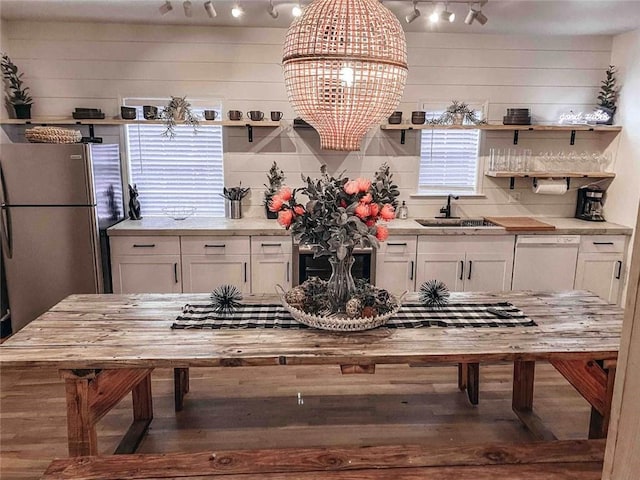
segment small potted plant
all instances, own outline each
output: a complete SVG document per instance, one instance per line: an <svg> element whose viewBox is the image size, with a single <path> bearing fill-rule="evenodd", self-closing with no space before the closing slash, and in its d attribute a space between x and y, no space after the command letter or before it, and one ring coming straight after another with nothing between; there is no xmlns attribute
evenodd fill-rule
<svg viewBox="0 0 640 480"><path fill-rule="evenodd" d="M602 85L598 97L598 109L604 112L608 115L608 119L598 123L613 124L613 119L616 109L616 105L618 92L616 75L617 71L614 65L610 65L606 71L606 79L600 82Z"/></svg>
<svg viewBox="0 0 640 480"><path fill-rule="evenodd" d="M29 87L25 87L22 78L24 73L18 73L18 68L5 53L2 53L1 68L3 77L8 90L7 99L8 104L12 105L14 109L16 118L21 119L27 119L31 118L31 106L34 102L29 94Z"/></svg>
<svg viewBox="0 0 640 480"><path fill-rule="evenodd" d="M477 117L475 112L464 102L453 100L441 117L441 121L445 124L462 125L466 122L468 123L475 124L481 123Z"/></svg>
<svg viewBox="0 0 640 480"><path fill-rule="evenodd" d="M160 112L160 118L165 122L166 130L161 134L171 139L175 138L176 134L175 128L178 122L182 122L193 127L195 133L197 133L197 128L199 124L199 116L191 111L191 105L186 99L186 97L176 97L172 96L168 105Z"/></svg>
<svg viewBox="0 0 640 480"><path fill-rule="evenodd" d="M275 161L267 174L268 184L263 184L266 188L264 195L264 202L267 219L277 219L277 212L273 212L268 208L273 197L281 188L285 180L284 172L280 169Z"/></svg>

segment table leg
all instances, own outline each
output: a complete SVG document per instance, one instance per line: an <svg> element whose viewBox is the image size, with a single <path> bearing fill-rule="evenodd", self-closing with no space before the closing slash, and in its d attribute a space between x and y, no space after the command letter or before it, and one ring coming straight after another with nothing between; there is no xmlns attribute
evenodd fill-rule
<svg viewBox="0 0 640 480"><path fill-rule="evenodd" d="M174 368L174 406L176 412L183 410L184 400L184 395L189 392L189 368Z"/></svg>
<svg viewBox="0 0 640 480"><path fill-rule="evenodd" d="M466 390L467 386L468 377L467 376L467 363L458 363L458 386L459 390L463 391Z"/></svg>
<svg viewBox="0 0 640 480"><path fill-rule="evenodd" d="M144 437L153 418L153 409L151 385L151 375L150 373L132 388L133 421L125 435L114 452L116 454L121 454L134 453Z"/></svg>
<svg viewBox="0 0 640 480"><path fill-rule="evenodd" d="M606 438L610 419L611 407L616 370L616 366L605 369L607 376L607 383L605 399L604 413L600 413L596 408L592 407L591 412L589 428L589 439Z"/></svg>
<svg viewBox="0 0 640 480"><path fill-rule="evenodd" d="M533 410L533 400L535 373L535 361L514 361L514 367L512 401L512 408L514 412L522 422L531 432L537 440L546 440L544 441L556 440L555 435L545 427L541 420Z"/></svg>
<svg viewBox="0 0 640 480"><path fill-rule="evenodd" d="M89 386L90 378L66 378L65 383L67 410L68 448L70 457L78 456L97 455L97 438L95 425L91 415Z"/></svg>
<svg viewBox="0 0 640 480"><path fill-rule="evenodd" d="M466 387L469 400L472 405L478 405L479 401L479 363L466 363L467 376L466 374L467 380Z"/></svg>

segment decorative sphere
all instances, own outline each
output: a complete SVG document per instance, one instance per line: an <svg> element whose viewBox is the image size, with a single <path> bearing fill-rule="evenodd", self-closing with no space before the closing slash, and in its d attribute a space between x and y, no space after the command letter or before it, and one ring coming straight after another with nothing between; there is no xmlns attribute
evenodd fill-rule
<svg viewBox="0 0 640 480"><path fill-rule="evenodd" d="M347 316L353 318L359 317L362 309L362 305L361 301L357 298L352 298L347 301L345 308Z"/></svg>
<svg viewBox="0 0 640 480"><path fill-rule="evenodd" d="M372 126L378 125L395 110L402 97L408 71L405 36L399 21L379 0L315 0L305 8L303 15L294 20L286 35L283 58L285 84L290 102L298 114L318 131L323 149L347 151L359 150L362 138Z"/></svg>

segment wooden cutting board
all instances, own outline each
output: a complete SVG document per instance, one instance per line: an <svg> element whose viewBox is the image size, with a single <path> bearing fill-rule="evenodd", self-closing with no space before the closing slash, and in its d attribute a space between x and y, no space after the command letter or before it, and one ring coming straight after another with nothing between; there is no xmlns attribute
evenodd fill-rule
<svg viewBox="0 0 640 480"><path fill-rule="evenodd" d="M531 217L485 217L485 219L498 225L503 227L508 231L552 231L556 229L555 225L548 224Z"/></svg>

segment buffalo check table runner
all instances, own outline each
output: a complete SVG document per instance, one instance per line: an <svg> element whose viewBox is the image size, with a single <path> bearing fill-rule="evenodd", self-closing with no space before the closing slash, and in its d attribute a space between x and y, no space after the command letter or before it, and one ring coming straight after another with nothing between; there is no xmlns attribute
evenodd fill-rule
<svg viewBox="0 0 640 480"><path fill-rule="evenodd" d="M441 308L427 307L419 303L408 303L403 305L396 315L389 319L384 328L449 327L455 328L474 327L519 327L536 326L535 322L525 316L523 312L509 303L453 303ZM282 329L306 329L310 327L297 322L283 306L278 304L267 304L243 305L231 314L217 314L211 304L186 304L171 329L244 329L253 328ZM508 313L512 317L502 318L490 312L489 308Z"/></svg>

